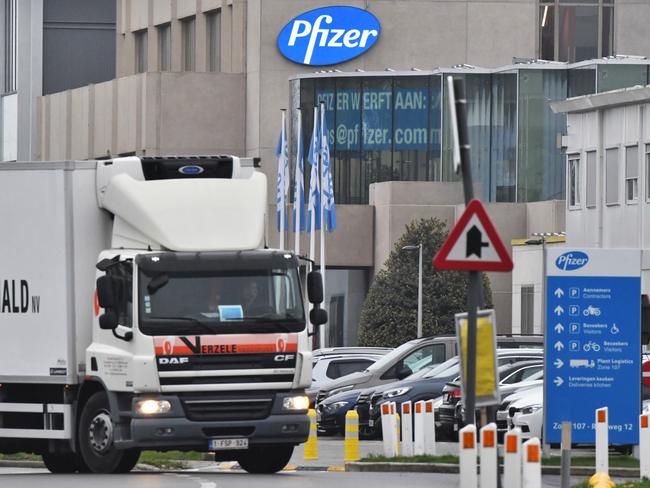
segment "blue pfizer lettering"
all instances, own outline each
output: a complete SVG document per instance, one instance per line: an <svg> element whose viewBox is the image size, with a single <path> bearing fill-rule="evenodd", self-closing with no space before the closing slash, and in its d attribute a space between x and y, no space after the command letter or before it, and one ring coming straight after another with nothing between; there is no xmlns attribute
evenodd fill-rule
<svg viewBox="0 0 650 488"><path fill-rule="evenodd" d="M195 165L187 165L178 169L179 172L186 175L193 175L202 173L204 171L203 167Z"/></svg>
<svg viewBox="0 0 650 488"><path fill-rule="evenodd" d="M555 263L557 268L564 271L573 271L579 269L583 267L588 263L589 259L588 255L586 253L579 251L571 251L573 252L568 252L561 255L557 258Z"/></svg>
<svg viewBox="0 0 650 488"><path fill-rule="evenodd" d="M279 34L277 42L280 52L288 59L300 64L318 66L338 64L354 58L362 54L373 46L377 40L380 32L380 24L376 17L368 11L354 7L346 6L331 6L308 11L296 17L286 24Z"/></svg>

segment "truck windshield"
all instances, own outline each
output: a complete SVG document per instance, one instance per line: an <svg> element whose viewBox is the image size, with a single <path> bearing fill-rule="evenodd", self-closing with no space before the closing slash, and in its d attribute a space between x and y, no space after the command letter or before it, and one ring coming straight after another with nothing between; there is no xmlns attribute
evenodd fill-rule
<svg viewBox="0 0 650 488"><path fill-rule="evenodd" d="M291 254L277 253L265 251L251 251L234 253L168 253L141 255L136 260L139 271L139 319L140 329L144 334L159 335L297 332L303 330L306 325L296 258Z"/></svg>

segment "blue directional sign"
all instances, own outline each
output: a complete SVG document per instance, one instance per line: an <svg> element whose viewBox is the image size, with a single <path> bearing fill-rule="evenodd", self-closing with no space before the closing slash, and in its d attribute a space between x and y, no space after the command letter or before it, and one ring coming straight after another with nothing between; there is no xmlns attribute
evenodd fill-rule
<svg viewBox="0 0 650 488"><path fill-rule="evenodd" d="M581 249L564 248L547 250L547 289L545 376L545 411L544 442L558 444L561 440L561 424L565 421L572 422L572 443L595 444L595 409L609 406L609 443L614 444L637 444L639 439L638 420L640 412L641 367L640 284L640 254L639 250Z"/></svg>

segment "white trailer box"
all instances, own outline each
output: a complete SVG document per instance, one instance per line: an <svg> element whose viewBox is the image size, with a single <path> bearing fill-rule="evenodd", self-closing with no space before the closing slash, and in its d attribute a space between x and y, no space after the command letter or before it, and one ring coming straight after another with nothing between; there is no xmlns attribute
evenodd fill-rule
<svg viewBox="0 0 650 488"><path fill-rule="evenodd" d="M95 264L100 251L111 246L111 215L97 206L95 178L97 162L50 162L46 163L0 163L0 205L2 209L0 248L0 283L2 287L2 300L0 304L0 329L2 333L0 344L0 382L75 384L84 370L85 350L91 341Z"/></svg>

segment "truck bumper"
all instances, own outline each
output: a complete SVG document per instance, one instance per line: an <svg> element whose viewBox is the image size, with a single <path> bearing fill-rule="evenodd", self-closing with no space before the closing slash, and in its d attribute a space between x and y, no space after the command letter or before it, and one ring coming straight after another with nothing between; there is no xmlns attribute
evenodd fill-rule
<svg viewBox="0 0 650 488"><path fill-rule="evenodd" d="M299 444L305 442L309 434L310 422L306 412L293 413L282 411L280 406L285 395L278 394L269 415L264 418L251 420L242 419L238 420L227 419L221 420L193 420L186 417L180 398L166 395L158 398L169 400L172 404L172 408L168 415L147 417L135 416L131 420L131 436L133 447L167 449L175 448L208 451L208 440L213 439L247 438L250 446L268 444Z"/></svg>

